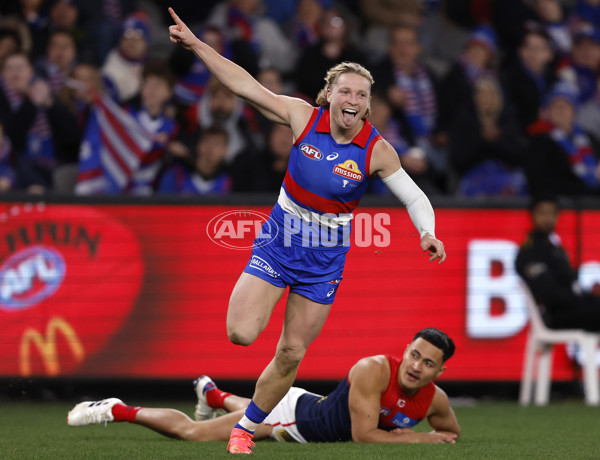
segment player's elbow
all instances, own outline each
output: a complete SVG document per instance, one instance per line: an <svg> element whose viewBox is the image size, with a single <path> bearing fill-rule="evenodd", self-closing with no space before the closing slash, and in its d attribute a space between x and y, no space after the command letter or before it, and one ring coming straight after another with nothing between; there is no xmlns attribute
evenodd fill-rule
<svg viewBox="0 0 600 460"><path fill-rule="evenodd" d="M373 442L370 436L369 437L369 433L362 430L353 429L352 432L352 441L358 443L366 443Z"/></svg>

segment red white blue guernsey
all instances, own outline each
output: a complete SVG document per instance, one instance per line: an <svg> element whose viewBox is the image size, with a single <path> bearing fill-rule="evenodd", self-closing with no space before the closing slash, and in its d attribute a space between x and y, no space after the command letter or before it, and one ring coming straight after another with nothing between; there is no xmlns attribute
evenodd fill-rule
<svg viewBox="0 0 600 460"><path fill-rule="evenodd" d="M283 224L285 213L300 218L308 222L318 223L323 227L331 229L338 244L318 244L322 247L341 246L349 237L352 212L357 206L367 188L370 176L369 172L372 149L381 137L375 128L366 119L363 127L350 143L338 144L330 134L330 114L328 109L316 107L304 131L292 147L286 175L272 216L279 224ZM292 232L291 237L294 243L301 244L305 232Z"/></svg>
<svg viewBox="0 0 600 460"><path fill-rule="evenodd" d="M318 303L325 304L333 303L343 272L346 254L350 245L352 211L358 204L368 185L371 152L375 144L381 137L368 121L349 144L337 144L330 133L329 110L315 108L309 122L291 150L287 173L277 202L255 241L251 258L244 271L278 287L290 286L290 290Z"/></svg>

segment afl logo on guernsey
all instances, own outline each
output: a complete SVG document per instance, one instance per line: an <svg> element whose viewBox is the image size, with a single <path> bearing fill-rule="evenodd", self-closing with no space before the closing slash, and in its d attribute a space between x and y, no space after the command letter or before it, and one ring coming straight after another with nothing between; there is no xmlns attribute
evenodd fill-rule
<svg viewBox="0 0 600 460"><path fill-rule="evenodd" d="M309 144L301 144L300 149L305 156L313 160L319 161L323 159L324 156L322 152L315 147Z"/></svg>
<svg viewBox="0 0 600 460"><path fill-rule="evenodd" d="M334 173L343 177L346 178L357 181L363 181L364 177L361 171L360 171L356 162L352 160L347 160L342 163L335 166L333 170Z"/></svg>

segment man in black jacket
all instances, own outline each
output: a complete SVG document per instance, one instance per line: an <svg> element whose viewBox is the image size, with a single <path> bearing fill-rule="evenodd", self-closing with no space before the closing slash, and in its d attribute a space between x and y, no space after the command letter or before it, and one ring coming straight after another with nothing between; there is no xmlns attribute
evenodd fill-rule
<svg viewBox="0 0 600 460"><path fill-rule="evenodd" d="M528 286L541 309L544 320L548 327L555 329L583 329L591 331L600 331L600 297L583 291L577 280L577 274L570 264L565 250L561 247L559 238L554 232L559 213L559 207L555 199L549 196L545 196L535 199L531 207L531 216L534 227L521 247L516 258L516 270Z"/></svg>

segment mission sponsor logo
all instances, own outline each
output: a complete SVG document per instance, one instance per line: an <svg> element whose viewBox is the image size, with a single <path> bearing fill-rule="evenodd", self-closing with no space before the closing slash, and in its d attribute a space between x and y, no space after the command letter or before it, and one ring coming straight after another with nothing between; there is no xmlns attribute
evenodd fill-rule
<svg viewBox="0 0 600 460"><path fill-rule="evenodd" d="M301 144L300 149L304 155L310 159L317 161L323 160L324 156L323 154L320 150L313 146L309 144Z"/></svg>
<svg viewBox="0 0 600 460"><path fill-rule="evenodd" d="M346 160L345 162L338 164L334 167L333 172L338 175L348 179L360 182L364 180L364 176L358 167L357 163L352 160Z"/></svg>

